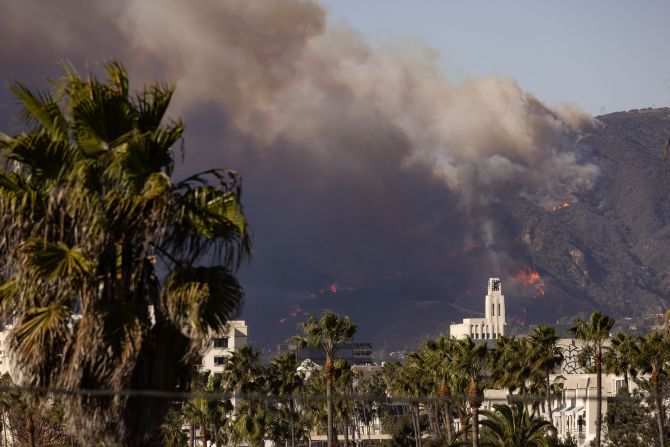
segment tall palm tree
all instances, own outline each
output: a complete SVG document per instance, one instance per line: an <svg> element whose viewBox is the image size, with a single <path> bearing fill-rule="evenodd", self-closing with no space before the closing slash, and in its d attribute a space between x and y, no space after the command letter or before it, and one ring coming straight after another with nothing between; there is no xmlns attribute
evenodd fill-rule
<svg viewBox="0 0 670 447"><path fill-rule="evenodd" d="M665 332L652 332L641 338L639 344L639 353L636 360L637 365L644 371L651 374L650 379L655 407L659 436L659 443L660 447L665 447L665 413L663 403L663 397L661 391L661 382L666 377L670 367L668 363L670 356L670 333Z"/></svg>
<svg viewBox="0 0 670 447"><path fill-rule="evenodd" d="M571 329L578 339L584 340L593 353L593 360L596 373L596 428L595 447L601 447L602 409L602 376L603 354L603 346L608 339L615 320L609 316L598 311L594 311L590 316L588 320L576 319L575 326Z"/></svg>
<svg viewBox="0 0 670 447"><path fill-rule="evenodd" d="M603 357L603 362L606 372L624 376L624 385L627 393L629 390L629 376L636 376L635 360L639 354L639 347L637 343L637 339L629 334L624 332L619 332L611 339L611 349L608 350Z"/></svg>
<svg viewBox="0 0 670 447"><path fill-rule="evenodd" d="M298 433L302 431L296 425L298 418L295 396L304 388L304 377L296 371L299 366L295 353L285 353L272 360L268 374L270 384L270 388L273 394L277 396L285 407L284 415L288 416L288 422L290 433L291 447L295 447Z"/></svg>
<svg viewBox="0 0 670 447"><path fill-rule="evenodd" d="M396 396L409 398L408 405L411 413L413 430L416 447L422 447L422 434L420 404L420 400L429 394L432 385L426 372L426 367L417 356L409 356L404 363L395 372L392 382L391 392Z"/></svg>
<svg viewBox="0 0 670 447"><path fill-rule="evenodd" d="M233 438L246 441L253 445L261 445L269 421L267 408L258 396L267 393L267 370L261 363L261 351L246 344L235 351L225 359L222 377L222 382L224 389L234 392L235 404L235 416L232 431Z"/></svg>
<svg viewBox="0 0 670 447"><path fill-rule="evenodd" d="M551 403L551 393L552 387L550 381L550 374L560 367L564 359L563 350L558 344L559 337L557 336L553 327L548 325L539 325L534 328L529 336L530 344L530 358L536 372L543 376L546 393L546 397L548 420L553 423Z"/></svg>
<svg viewBox="0 0 670 447"><path fill-rule="evenodd" d="M426 356L429 360L431 369L437 375L438 391L443 404L443 410L447 434L447 443L451 443L454 439L454 430L452 416L451 386L454 367L454 360L456 353L456 339L447 337L441 336L434 340L428 340L425 345Z"/></svg>
<svg viewBox="0 0 670 447"><path fill-rule="evenodd" d="M334 363L333 376L333 389L337 397L334 401L334 418L336 423L338 423L344 438L344 445L349 446L349 430L352 425L353 409L354 407L352 395L352 391L354 376L351 366L346 360L337 359Z"/></svg>
<svg viewBox="0 0 670 447"><path fill-rule="evenodd" d="M329 310L325 310L319 319L310 315L307 321L299 325L303 335L294 336L293 340L300 349L308 347L319 348L323 350L325 355L325 363L323 371L326 382L327 422L327 431L328 447L334 447L333 424L333 404L332 400L333 382L334 354L338 344L346 343L352 339L356 331L357 326L347 317L340 316Z"/></svg>
<svg viewBox="0 0 670 447"><path fill-rule="evenodd" d="M240 204L240 180L233 171L213 169L179 181L172 178L174 148L179 148L184 124L165 118L174 89L171 85L153 84L131 94L126 70L116 61L106 65L108 78L101 82L91 73L85 79L67 66L65 77L51 91L35 92L18 83L11 89L21 102L25 131L15 136L0 135L0 273L1 317L16 322L8 343L16 366L24 373L22 385L80 390L95 389L114 390L117 394L102 396L81 392L64 396L66 423L84 445L147 445L160 436L159 426L170 405L168 399L126 394L123 390L174 390L177 385L187 386L204 338L219 331L237 310L243 294L234 273L249 251L248 233Z"/></svg>
<svg viewBox="0 0 670 447"><path fill-rule="evenodd" d="M486 367L489 350L485 344L477 344L469 337L458 341L456 354L456 358L454 364L455 368L460 371L469 378L468 401L471 411L472 439L472 447L479 447L479 421L478 414L483 398L483 387L482 380Z"/></svg>

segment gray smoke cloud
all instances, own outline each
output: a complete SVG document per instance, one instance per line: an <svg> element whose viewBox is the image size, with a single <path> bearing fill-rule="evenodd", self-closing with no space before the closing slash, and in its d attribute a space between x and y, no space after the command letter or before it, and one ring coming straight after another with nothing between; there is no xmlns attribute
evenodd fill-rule
<svg viewBox="0 0 670 447"><path fill-rule="evenodd" d="M598 167L588 162L588 150L577 142L596 123L592 117L572 106L547 106L519 86L515 81L495 76L450 83L438 66L438 54L418 44L374 48L345 24L328 24L326 11L314 2L299 0L202 0L194 3L177 0L126 0L115 2L70 0L55 2L4 2L0 23L3 81L22 79L39 86L41 77L57 74L56 60L65 59L95 68L97 63L116 57L127 65L134 81L176 80L178 87L172 114L182 116L188 125L186 171L224 165L239 169L245 178L246 204L256 235L256 261L246 274L251 319L267 322L283 311L286 301L296 301L311 289L336 279L357 286L376 283L391 275L418 278L403 291L388 292L410 296L442 296L469 278L484 283L486 277L515 263L519 253L516 229L500 218L506 200L521 195L546 208L559 202L576 200L578 194L591 188L598 176ZM453 257L462 252L480 253L471 261Z"/></svg>

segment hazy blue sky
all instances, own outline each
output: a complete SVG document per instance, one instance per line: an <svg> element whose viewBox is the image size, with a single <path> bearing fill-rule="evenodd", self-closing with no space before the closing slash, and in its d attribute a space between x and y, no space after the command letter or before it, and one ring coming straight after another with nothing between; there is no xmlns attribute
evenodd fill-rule
<svg viewBox="0 0 670 447"><path fill-rule="evenodd" d="M445 73L449 78L457 80L464 77L497 74L516 79L523 88L549 103L566 102L577 104L592 114L599 114L603 106L607 112L654 106L670 106L670 1L654 0L640 2L628 1L452 1L426 0L418 2L378 0L325 0L331 22L344 21L359 29L372 41L379 44L391 40L411 38L422 41L440 53Z"/></svg>

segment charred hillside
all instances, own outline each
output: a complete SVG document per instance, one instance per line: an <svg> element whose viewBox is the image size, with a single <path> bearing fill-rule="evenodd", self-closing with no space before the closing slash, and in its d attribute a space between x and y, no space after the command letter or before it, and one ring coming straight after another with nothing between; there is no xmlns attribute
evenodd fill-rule
<svg viewBox="0 0 670 447"><path fill-rule="evenodd" d="M531 310L532 320L549 320L552 312L558 318L571 317L580 311L588 311L597 308L619 317L644 315L661 312L668 307L668 270L670 266L670 228L668 224L670 209L670 186L666 173L670 167L664 157L663 147L670 135L670 108L615 113L599 117L602 127L582 140L593 150L593 161L601 170L598 182L592 190L578 197L578 201L555 211L543 210L523 200L517 200L510 209L522 226L521 239L527 246L536 268L542 275L546 284L546 297Z"/></svg>
<svg viewBox="0 0 670 447"><path fill-rule="evenodd" d="M559 203L552 211L522 197L517 197L504 204L508 226L518 232L515 236L527 265L541 276L541 293L520 283L511 269L504 281L504 290L508 300L509 330L522 331L530 324L544 322L569 322L596 309L609 313L618 319L622 325L632 320L639 330L647 329L639 323L653 324L656 320L648 317L665 311L670 305L670 160L665 159L664 146L670 135L670 109L662 108L613 113L598 117L601 124L581 141L591 149L592 162L601 169L596 185L566 205ZM485 292L483 283L481 289L476 289L464 300L452 297L434 301L418 300L410 306L406 303L387 327L380 327L373 337L378 345L389 349L401 347L394 340L402 339L416 343L423 337L447 332L449 322L458 320L469 313L460 306L480 310Z"/></svg>
<svg viewBox="0 0 670 447"><path fill-rule="evenodd" d="M551 206L514 194L503 195L491 205L487 218L494 219L496 229L495 242L489 243L483 238L464 243L461 249L444 251L430 266L359 281L341 282L336 288L326 286L331 280L324 279L322 289L288 304L276 302L287 309L279 322L271 321L266 300L261 308L249 307L253 328L256 315L268 315L268 321L258 325L252 338L271 349L273 341L295 333L295 324L306 314L319 314L325 307L350 316L360 325L356 340L373 342L375 351L382 353L413 348L424 338L448 333L449 324L468 316L478 316L482 313L487 277L501 277L506 301L509 333L524 332L531 323L567 323L596 309L612 314L621 324L634 325L642 331L659 320L649 317L670 308L670 181L670 160L664 159L664 146L670 135L670 108L615 113L598 117L599 124L580 140L589 161L597 166L599 173L593 186Z"/></svg>

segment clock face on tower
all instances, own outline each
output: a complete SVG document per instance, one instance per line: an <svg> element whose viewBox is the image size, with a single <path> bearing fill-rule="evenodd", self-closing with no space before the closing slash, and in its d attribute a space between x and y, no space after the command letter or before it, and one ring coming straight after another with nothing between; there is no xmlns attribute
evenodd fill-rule
<svg viewBox="0 0 670 447"><path fill-rule="evenodd" d="M492 291L500 291L500 280L495 280L493 281L492 282Z"/></svg>

